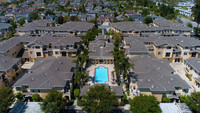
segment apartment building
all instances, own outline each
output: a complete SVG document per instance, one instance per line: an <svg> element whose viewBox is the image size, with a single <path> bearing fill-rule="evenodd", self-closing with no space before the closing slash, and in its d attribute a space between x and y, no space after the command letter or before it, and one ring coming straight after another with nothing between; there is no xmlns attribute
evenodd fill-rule
<svg viewBox="0 0 200 113"><path fill-rule="evenodd" d="M9 85L10 82L18 76L21 70L21 64L20 59L16 58L14 58L7 56L0 56L0 87Z"/></svg>
<svg viewBox="0 0 200 113"><path fill-rule="evenodd" d="M121 33L125 35L129 35L140 36L146 36L151 35L155 34L153 35L157 34L157 32L158 28L156 27L151 27L144 24L140 21L135 21L131 22L122 22L112 23L111 26L111 30L115 31L116 32Z"/></svg>
<svg viewBox="0 0 200 113"><path fill-rule="evenodd" d="M30 43L38 38L36 37L29 36L27 35L22 35L24 36L20 36L9 38L11 39L5 40L0 42L0 53L1 55L5 55L10 56L15 58L19 55L20 51L24 48L24 44Z"/></svg>
<svg viewBox="0 0 200 113"><path fill-rule="evenodd" d="M55 26L53 21L48 20L44 19L39 19L41 20L36 20L30 23L25 24L21 27L18 27L16 30L19 35L29 34L30 35L39 35L43 33L48 33L53 34L53 30L54 26Z"/></svg>
<svg viewBox="0 0 200 113"><path fill-rule="evenodd" d="M184 62L185 59L195 58L199 58L200 57L199 52L200 48L200 41L192 37L179 36L167 37L156 35L152 35L154 36L147 37L143 37L141 38L144 43L154 55L158 58L163 59L167 59L171 62Z"/></svg>
<svg viewBox="0 0 200 113"><path fill-rule="evenodd" d="M55 26L53 22L53 21L42 19L38 20L37 20L30 23L24 24L24 26L22 27L20 27L16 29L18 34L21 35L27 34L32 35L40 35L44 33L53 34L57 34L70 35L74 35L72 36L77 35L75 36L79 35L82 36L80 35L85 35L85 33L89 30L91 30L94 25L93 23L83 22L69 22L62 24L64 25L59 26Z"/></svg>
<svg viewBox="0 0 200 113"><path fill-rule="evenodd" d="M53 57L46 57L48 58L40 59L36 60L34 65L31 68L28 73L27 73L15 83L13 87L14 87L15 92L21 92L26 96L24 97L29 97L36 93L37 93L43 98L44 98L52 88L64 93L64 96L71 100L71 96L73 88L73 83L74 73L76 65L76 64L72 62L76 59L72 58L60 57L57 58Z"/></svg>
<svg viewBox="0 0 200 113"><path fill-rule="evenodd" d="M131 73L130 71L130 79L131 81L130 86L130 90L131 94L136 95L141 94L154 95L160 102L161 100L163 95L165 95L171 99L174 100L178 100L181 95L185 95L188 94L188 93L190 86L176 74L174 74L175 70L173 70L169 64L168 60L162 59L158 59L152 55L139 55L141 56L136 56L130 59L130 63L133 64L134 64L134 69Z"/></svg>
<svg viewBox="0 0 200 113"><path fill-rule="evenodd" d="M78 50L80 46L81 41L80 37L68 36L61 36L49 35L46 35L38 37L38 39L31 43L24 45L25 47L25 51L23 57L30 61L34 61L35 59L42 58L50 56L59 57L63 56L64 57L75 57L77 54Z"/></svg>
<svg viewBox="0 0 200 113"><path fill-rule="evenodd" d="M198 86L199 89L200 87L200 58L196 59L188 59L184 60L185 70L185 72L186 76Z"/></svg>
<svg viewBox="0 0 200 113"><path fill-rule="evenodd" d="M176 36L183 35L190 36L192 31L192 29L188 27L184 27L182 24L168 20L162 19L156 19L158 20L154 20L154 22L149 26L146 25L139 21L127 22L122 22L112 23L111 26L111 30L121 33L125 35L131 35L129 34L136 36L148 37L150 35L154 35L171 36Z"/></svg>
<svg viewBox="0 0 200 113"><path fill-rule="evenodd" d="M90 42L89 47L89 57L90 63L95 64L112 64L114 63L114 59L112 53L111 53L113 50L114 46L112 42L113 40L109 37L111 36L102 35L98 35L95 40Z"/></svg>
<svg viewBox="0 0 200 113"><path fill-rule="evenodd" d="M146 54L150 54L150 51L149 50L144 44L140 37L132 36L128 36L130 37L124 37L124 47L123 47L125 50L127 56L129 57L133 57L137 55Z"/></svg>
<svg viewBox="0 0 200 113"><path fill-rule="evenodd" d="M192 28L186 27L182 24L180 23L169 20L163 19L159 19L161 20L154 20L152 25L155 27L157 27L161 30L158 31L158 35L159 34L166 36L172 36L183 35L190 36L192 31Z"/></svg>

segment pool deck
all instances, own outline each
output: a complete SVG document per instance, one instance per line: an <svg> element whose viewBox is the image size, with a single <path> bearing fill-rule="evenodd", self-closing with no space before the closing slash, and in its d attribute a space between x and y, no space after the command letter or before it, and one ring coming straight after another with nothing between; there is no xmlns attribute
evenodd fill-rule
<svg viewBox="0 0 200 113"><path fill-rule="evenodd" d="M95 65L91 65L91 66L87 68L86 72L88 73L91 78L94 78L95 76L94 72L95 74L95 68L102 67L100 66L107 68L108 68L108 76L109 74L108 78L109 76L108 80L110 80L104 84L109 84L111 86L115 86L118 84L114 83L113 84L113 80L112 71L114 71L114 65L112 64L93 64ZM95 84L93 83L97 84L93 81L88 81L88 83L86 84L93 85ZM116 76L114 76L114 79L116 79Z"/></svg>

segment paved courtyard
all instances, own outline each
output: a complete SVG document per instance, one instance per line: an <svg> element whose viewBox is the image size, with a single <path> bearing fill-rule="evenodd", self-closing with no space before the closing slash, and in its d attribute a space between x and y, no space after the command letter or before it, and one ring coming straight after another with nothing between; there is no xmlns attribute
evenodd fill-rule
<svg viewBox="0 0 200 113"><path fill-rule="evenodd" d="M112 74L113 76L112 72L114 71L114 65L112 64L93 64L95 65L90 65L92 66L88 67L86 71L89 75L91 79L90 82L89 80L87 84L90 85L94 85L95 82L93 81L95 76L95 68L101 67L102 66L108 68L108 76L109 78L108 79L109 81L105 83L108 84L111 86L114 86L118 84L114 83L116 79L116 78L115 74L113 78Z"/></svg>
<svg viewBox="0 0 200 113"><path fill-rule="evenodd" d="M185 67L186 66L182 63L170 63L170 66L177 72L174 74L177 74L190 85L191 89L189 92L192 92L196 90L196 91L200 91L200 87L199 89L194 82L189 80L190 79L186 77L184 69Z"/></svg>

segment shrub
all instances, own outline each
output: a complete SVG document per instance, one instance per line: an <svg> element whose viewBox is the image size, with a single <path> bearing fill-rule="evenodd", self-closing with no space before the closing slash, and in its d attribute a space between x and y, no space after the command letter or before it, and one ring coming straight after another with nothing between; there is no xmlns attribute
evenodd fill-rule
<svg viewBox="0 0 200 113"><path fill-rule="evenodd" d="M80 91L80 89L75 89L74 91L74 95L75 97L79 97Z"/></svg>
<svg viewBox="0 0 200 113"><path fill-rule="evenodd" d="M186 103L187 97L185 94L184 96L180 96L180 99L181 103Z"/></svg>
<svg viewBox="0 0 200 113"><path fill-rule="evenodd" d="M127 100L127 96L128 95L124 94L122 100L122 101L126 101Z"/></svg>
<svg viewBox="0 0 200 113"><path fill-rule="evenodd" d="M130 91L127 91L127 95L130 96Z"/></svg>
<svg viewBox="0 0 200 113"><path fill-rule="evenodd" d="M23 94L20 92L18 92L15 97L20 101L23 99Z"/></svg>
<svg viewBox="0 0 200 113"><path fill-rule="evenodd" d="M33 95L32 98L33 101L37 102L41 101L41 99L40 95L36 93L36 94Z"/></svg>
<svg viewBox="0 0 200 113"><path fill-rule="evenodd" d="M163 97L162 100L163 103L169 103L170 101L171 100L167 97Z"/></svg>

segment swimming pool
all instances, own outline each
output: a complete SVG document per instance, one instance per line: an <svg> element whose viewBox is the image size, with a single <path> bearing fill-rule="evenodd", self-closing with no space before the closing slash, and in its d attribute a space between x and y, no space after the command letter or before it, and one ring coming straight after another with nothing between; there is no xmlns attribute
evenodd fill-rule
<svg viewBox="0 0 200 113"><path fill-rule="evenodd" d="M95 68L95 76L94 81L98 82L99 83L103 83L108 82L108 68L102 67L97 67L99 68Z"/></svg>

